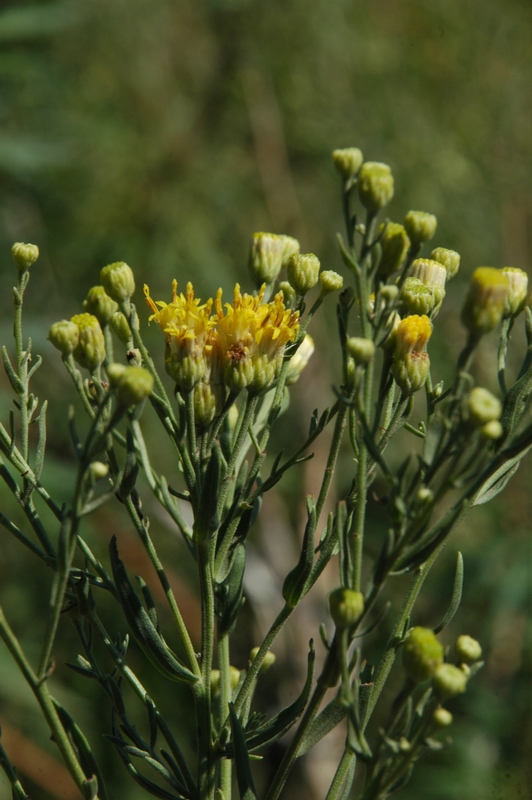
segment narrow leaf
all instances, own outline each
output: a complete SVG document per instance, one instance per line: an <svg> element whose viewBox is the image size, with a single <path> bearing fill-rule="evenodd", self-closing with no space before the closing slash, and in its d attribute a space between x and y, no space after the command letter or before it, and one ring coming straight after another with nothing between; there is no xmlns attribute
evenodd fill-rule
<svg viewBox="0 0 532 800"><path fill-rule="evenodd" d="M249 759L249 755L241 725L232 703L230 703L229 708L231 729L234 746L234 757L236 773L240 796L241 800L258 800L251 771Z"/></svg>
<svg viewBox="0 0 532 800"><path fill-rule="evenodd" d="M335 697L314 720L303 739L298 752L298 756L304 755L341 722L347 716L348 710L345 706L340 703L338 697Z"/></svg>
<svg viewBox="0 0 532 800"><path fill-rule="evenodd" d="M452 596L450 605L442 620L439 625L434 628L434 633L438 634L450 623L457 611L461 602L463 586L463 558L461 552L458 552Z"/></svg>

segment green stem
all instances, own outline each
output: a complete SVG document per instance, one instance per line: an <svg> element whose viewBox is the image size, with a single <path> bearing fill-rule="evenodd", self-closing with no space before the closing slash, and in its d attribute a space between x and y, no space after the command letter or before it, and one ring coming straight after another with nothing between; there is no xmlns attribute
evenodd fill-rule
<svg viewBox="0 0 532 800"><path fill-rule="evenodd" d="M230 663L229 635L223 635L218 644L218 656L220 675L220 720L222 721L226 719L229 713L229 704L232 694L231 684ZM220 788L225 800L231 800L232 790L232 763L230 759L222 758L220 765Z"/></svg>
<svg viewBox="0 0 532 800"><path fill-rule="evenodd" d="M356 765L356 755L351 750L346 748L339 763L333 780L326 797L326 800L341 800L349 790L354 774L354 769Z"/></svg>
<svg viewBox="0 0 532 800"><path fill-rule="evenodd" d="M211 678L214 646L215 622L213 581L210 546L208 541L200 540L197 544L197 556L201 596L201 680L196 683L196 700L198 712L198 782L201 800L213 800L214 794L214 762L212 744Z"/></svg>
<svg viewBox="0 0 532 800"><path fill-rule="evenodd" d="M248 393L245 400L245 410L243 414L242 421L226 470L226 475L222 483L218 500L218 512L221 516L228 494L230 485L234 478L235 467L240 453L245 443L250 428L253 422L254 415L258 400L258 395L252 395Z"/></svg>

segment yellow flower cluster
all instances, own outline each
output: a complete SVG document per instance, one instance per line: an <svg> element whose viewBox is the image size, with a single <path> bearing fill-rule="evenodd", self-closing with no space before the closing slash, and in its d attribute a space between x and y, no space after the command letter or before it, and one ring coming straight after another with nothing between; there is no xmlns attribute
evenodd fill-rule
<svg viewBox="0 0 532 800"><path fill-rule="evenodd" d="M215 397L212 413L227 390L234 395L245 389L258 394L267 389L278 377L287 343L295 340L299 330L299 313L286 308L282 292L278 293L271 302L264 302L264 285L256 296L241 293L239 284L235 286L233 303L222 303L222 289L218 291L215 301L210 299L205 303L194 297L193 285L188 282L185 294L178 294L176 280L172 286L172 299L170 303L154 302L150 295L148 287L144 287L146 300L153 313L151 317L166 335L166 370L176 383L179 391L188 392L206 383Z"/></svg>

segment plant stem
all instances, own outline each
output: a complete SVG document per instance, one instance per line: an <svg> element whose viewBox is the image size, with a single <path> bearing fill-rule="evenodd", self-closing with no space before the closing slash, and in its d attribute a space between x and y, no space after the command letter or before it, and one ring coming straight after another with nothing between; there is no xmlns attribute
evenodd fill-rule
<svg viewBox="0 0 532 800"><path fill-rule="evenodd" d="M218 656L220 676L220 720L222 721L226 719L229 713L229 704L232 694L231 685L230 662L229 636L227 634L222 636L218 644ZM224 800L231 800L232 792L232 761L228 758L222 758L220 765L220 789L223 794Z"/></svg>
<svg viewBox="0 0 532 800"><path fill-rule="evenodd" d="M340 800L348 791L354 775L354 771L356 764L356 754L346 747L338 766L333 780L330 787L325 800Z"/></svg>

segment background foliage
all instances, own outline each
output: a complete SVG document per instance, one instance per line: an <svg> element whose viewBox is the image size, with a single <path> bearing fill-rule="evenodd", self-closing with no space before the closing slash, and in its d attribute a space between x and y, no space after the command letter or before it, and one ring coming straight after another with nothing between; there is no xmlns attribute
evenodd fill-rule
<svg viewBox="0 0 532 800"><path fill-rule="evenodd" d="M303 250L316 252L326 268L340 268L333 235L341 227L338 181L329 161L332 147L359 145L366 157L391 164L398 188L389 215L414 207L436 213L440 223L435 245L449 246L462 254L462 271L451 285L448 298L434 336L433 361L459 351L465 337L456 321L466 279L478 264L527 268L531 262L532 6L525 0L335 0L202 0L107 0L25 3L11 1L0 9L0 296L2 340L9 336L10 289L15 278L8 251L13 241L37 241L43 254L33 274L25 321L48 365L39 374L39 396L56 400L54 460L45 479L64 487L72 459L64 425L65 406L72 398L58 358L44 339L51 321L75 313L103 264L125 259L157 297L167 297L171 278L192 279L202 295L246 278L246 250L252 230L273 230L299 237ZM532 777L526 755L532 750L530 467L525 463L498 504L477 509L451 543L420 604L416 624L435 624L443 607L458 545L466 561L465 601L453 632L467 632L481 639L488 665L456 707L455 744L444 756L421 764L403 798L499 800L523 797ZM321 452L301 473L301 488L291 484L270 500L268 535L256 540L247 587L249 630L242 632L240 668L244 666L254 630L263 629L280 581L297 556L291 525L300 531L303 505L282 506L288 492L314 487ZM2 648L0 702L4 745L14 754L35 800L76 797L56 763L32 700ZM18 634L29 644L37 633L50 578L2 533L0 580L2 601ZM77 713L107 760L101 733L108 730L108 711L62 663L72 659L73 638L65 620L61 652L56 653L55 691ZM297 427L317 403L323 408L337 375L328 357L335 335L333 317L313 334L323 346L300 386L297 410L285 425ZM158 521L160 537L187 620L197 619L197 609L182 547L164 518ZM95 549L104 554L111 532L121 536L130 568L149 574L120 511L107 506L93 522ZM303 665L287 658L292 648L286 641L274 674L266 676L264 704L295 696ZM320 797L330 774L332 741L301 769L301 797ZM297 621L303 662L304 643L326 616L322 605L302 609ZM120 767L108 765L113 774L112 797L139 800ZM492 361L478 363L483 385L495 388ZM11 401L3 373L0 377L0 409L4 417ZM335 584L335 574L325 576L323 594ZM170 700L185 718L181 696ZM378 527L378 503L369 508Z"/></svg>

